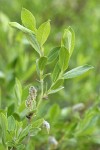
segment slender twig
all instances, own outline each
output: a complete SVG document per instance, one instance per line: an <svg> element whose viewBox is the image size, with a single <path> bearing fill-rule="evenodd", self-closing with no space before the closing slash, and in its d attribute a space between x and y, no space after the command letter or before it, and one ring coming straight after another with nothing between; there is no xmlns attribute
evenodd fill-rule
<svg viewBox="0 0 100 150"><path fill-rule="evenodd" d="M43 86L44 82L42 77L43 75L43 71L41 71L40 74L40 80L41 88L41 92L39 100L37 106L37 112L38 110L38 109L42 101L43 95Z"/></svg>

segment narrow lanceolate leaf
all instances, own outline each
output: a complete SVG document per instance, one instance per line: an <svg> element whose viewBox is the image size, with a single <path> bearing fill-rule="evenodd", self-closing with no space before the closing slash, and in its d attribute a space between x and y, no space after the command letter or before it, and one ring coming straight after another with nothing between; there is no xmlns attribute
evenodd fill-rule
<svg viewBox="0 0 100 150"><path fill-rule="evenodd" d="M60 79L56 81L51 87L52 90L56 89L63 85L64 80L62 79Z"/></svg>
<svg viewBox="0 0 100 150"><path fill-rule="evenodd" d="M40 58L38 64L39 62L39 69L42 70L43 70L46 65L47 61L47 57L44 56Z"/></svg>
<svg viewBox="0 0 100 150"><path fill-rule="evenodd" d="M34 128L38 128L41 127L42 123L43 124L44 119L42 118L40 119L39 119L32 123L32 127Z"/></svg>
<svg viewBox="0 0 100 150"><path fill-rule="evenodd" d="M28 29L16 22L10 22L9 25L14 28L16 28L24 33L29 34L27 33L31 33L31 30Z"/></svg>
<svg viewBox="0 0 100 150"><path fill-rule="evenodd" d="M60 108L58 104L54 104L50 109L49 115L50 119L50 123L53 123L54 124L57 120L60 115L61 110L60 109Z"/></svg>
<svg viewBox="0 0 100 150"><path fill-rule="evenodd" d="M61 44L61 46L65 46L66 48L69 52L70 56L71 56L74 48L75 42L75 34L72 28L71 27L67 27L69 28L65 29L62 39Z"/></svg>
<svg viewBox="0 0 100 150"><path fill-rule="evenodd" d="M17 150L24 150L25 149L25 145L21 144L17 146Z"/></svg>
<svg viewBox="0 0 100 150"><path fill-rule="evenodd" d="M8 127L8 124L6 116L2 113L0 115L0 124L2 131L1 129L2 133L1 132L2 136L2 141L5 146L6 144L6 136L8 135L6 135Z"/></svg>
<svg viewBox="0 0 100 150"><path fill-rule="evenodd" d="M60 49L59 56L59 62L61 70L64 71L68 68L69 56L69 52L65 47L61 47Z"/></svg>
<svg viewBox="0 0 100 150"><path fill-rule="evenodd" d="M35 18L32 13L28 10L24 8L22 8L21 15L21 19L24 26L29 29L33 31L34 33L36 30L36 22Z"/></svg>
<svg viewBox="0 0 100 150"><path fill-rule="evenodd" d="M16 124L15 120L13 116L9 116L8 119L8 131L14 131L16 126Z"/></svg>
<svg viewBox="0 0 100 150"><path fill-rule="evenodd" d="M19 141L22 141L24 137L28 135L30 130L32 127L33 126L29 125L27 127L22 130L18 138L19 138Z"/></svg>
<svg viewBox="0 0 100 150"><path fill-rule="evenodd" d="M63 89L65 87L60 87L54 90L50 90L48 93L48 94L52 94L57 92Z"/></svg>
<svg viewBox="0 0 100 150"><path fill-rule="evenodd" d="M80 66L69 71L64 74L63 77L65 79L77 77L92 69L95 68L93 66L85 65L84 66Z"/></svg>
<svg viewBox="0 0 100 150"><path fill-rule="evenodd" d="M22 92L22 87L20 81L16 78L14 90L15 90L15 93L18 103L19 106L21 104Z"/></svg>
<svg viewBox="0 0 100 150"><path fill-rule="evenodd" d="M27 34L26 35L26 36L28 40L32 47L36 50L39 55L41 55L41 52L40 47L35 35L31 33Z"/></svg>
<svg viewBox="0 0 100 150"><path fill-rule="evenodd" d="M26 36L26 37L31 45L37 52L40 56L41 54L40 47L35 35L32 31L19 24L15 22L10 22L10 24L9 22L10 26L18 29L23 32Z"/></svg>
<svg viewBox="0 0 100 150"><path fill-rule="evenodd" d="M56 47L52 49L51 50L48 55L48 63L51 63L52 62L58 57L59 53L60 47Z"/></svg>
<svg viewBox="0 0 100 150"><path fill-rule="evenodd" d="M48 20L48 21L44 23L41 25L40 26L37 31L37 39L41 46L44 44L48 37L50 32L50 20Z"/></svg>
<svg viewBox="0 0 100 150"><path fill-rule="evenodd" d="M40 130L41 132L41 128L32 128L30 132L30 136L36 136L37 135Z"/></svg>
<svg viewBox="0 0 100 150"><path fill-rule="evenodd" d="M54 68L52 76L53 81L56 81L58 78L61 71L60 67L59 66L58 61Z"/></svg>

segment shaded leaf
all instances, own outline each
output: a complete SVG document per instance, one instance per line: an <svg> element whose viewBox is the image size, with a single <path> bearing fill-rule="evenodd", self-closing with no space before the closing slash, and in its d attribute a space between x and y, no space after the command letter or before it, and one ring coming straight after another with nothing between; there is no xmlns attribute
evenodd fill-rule
<svg viewBox="0 0 100 150"><path fill-rule="evenodd" d="M43 79L46 78L46 77L51 75L51 73L48 73L43 75Z"/></svg>
<svg viewBox="0 0 100 150"><path fill-rule="evenodd" d="M41 57L40 58L38 64L39 62L39 69L42 70L43 70L47 62L47 57L45 56Z"/></svg>
<svg viewBox="0 0 100 150"><path fill-rule="evenodd" d="M35 128L39 128L43 123L44 119L42 118L40 119L39 119L32 123L32 127Z"/></svg>
<svg viewBox="0 0 100 150"><path fill-rule="evenodd" d="M56 123L58 116L59 118L60 110L59 105L55 104L51 107L49 114L50 120L50 121L54 123L55 121Z"/></svg>
<svg viewBox="0 0 100 150"><path fill-rule="evenodd" d="M15 84L15 88L14 86L15 93L18 103L19 106L21 103L22 91L22 87L20 82L16 77Z"/></svg>
<svg viewBox="0 0 100 150"><path fill-rule="evenodd" d="M30 136L36 136L37 135L40 130L41 132L41 128L32 128L30 132Z"/></svg>
<svg viewBox="0 0 100 150"><path fill-rule="evenodd" d="M64 80L62 79L60 79L56 81L51 87L52 90L53 88L53 90L58 88L63 85Z"/></svg>
<svg viewBox="0 0 100 150"><path fill-rule="evenodd" d="M21 122L16 121L16 125L15 134L18 139L19 137L19 136L22 131L22 127L23 123Z"/></svg>
<svg viewBox="0 0 100 150"><path fill-rule="evenodd" d="M21 144L17 146L17 150L24 150L25 149L25 145Z"/></svg>
<svg viewBox="0 0 100 150"><path fill-rule="evenodd" d="M57 92L63 89L65 87L62 87L58 88L54 90L50 90L48 93L48 94L52 94Z"/></svg>
<svg viewBox="0 0 100 150"><path fill-rule="evenodd" d="M40 47L36 38L34 34L30 33L28 34L26 34L26 36L29 42L33 48L37 51L40 56L41 54L41 52Z"/></svg>
<svg viewBox="0 0 100 150"><path fill-rule="evenodd" d="M8 119L8 131L14 131L16 126L16 124L15 120L13 116L9 116Z"/></svg>
<svg viewBox="0 0 100 150"><path fill-rule="evenodd" d="M59 76L59 75L61 71L60 67L59 66L58 61L54 68L52 75L53 81L56 81Z"/></svg>
<svg viewBox="0 0 100 150"><path fill-rule="evenodd" d="M15 109L15 104L13 103L8 107L7 112L7 116L9 116L13 114Z"/></svg>
<svg viewBox="0 0 100 150"><path fill-rule="evenodd" d="M28 135L30 130L32 127L33 126L29 125L27 127L23 129L19 136L19 141L22 141L24 137Z"/></svg>
<svg viewBox="0 0 100 150"><path fill-rule="evenodd" d="M53 61L58 57L59 53L60 47L56 47L52 49L51 50L48 55L48 63L51 63Z"/></svg>
<svg viewBox="0 0 100 150"><path fill-rule="evenodd" d="M67 49L65 47L61 47L60 49L59 56L59 62L61 70L64 71L68 68L69 57L69 53Z"/></svg>

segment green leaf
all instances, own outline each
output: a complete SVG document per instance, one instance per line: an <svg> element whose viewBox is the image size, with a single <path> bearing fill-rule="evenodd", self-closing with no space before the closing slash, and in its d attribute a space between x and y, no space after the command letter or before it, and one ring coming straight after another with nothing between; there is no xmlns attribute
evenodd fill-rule
<svg viewBox="0 0 100 150"><path fill-rule="evenodd" d="M71 27L67 27L69 28L65 29L62 39L61 44L61 46L67 47L66 48L69 52L70 56L71 56L74 48L75 42L75 34L72 28Z"/></svg>
<svg viewBox="0 0 100 150"><path fill-rule="evenodd" d="M61 47L60 49L59 56L59 62L61 70L64 71L68 68L69 57L69 53L67 49L65 47Z"/></svg>
<svg viewBox="0 0 100 150"><path fill-rule="evenodd" d="M20 121L21 119L21 117L19 113L15 112L13 114L14 119Z"/></svg>
<svg viewBox="0 0 100 150"><path fill-rule="evenodd" d="M37 135L40 130L41 132L41 128L32 128L30 132L30 136L36 136Z"/></svg>
<svg viewBox="0 0 100 150"><path fill-rule="evenodd" d="M51 75L51 73L48 73L43 75L43 79L46 78L46 77Z"/></svg>
<svg viewBox="0 0 100 150"><path fill-rule="evenodd" d="M8 124L6 116L2 113L0 113L0 123L2 131L1 135L2 133L2 141L5 146L6 144L6 135L7 137L6 133L7 135Z"/></svg>
<svg viewBox="0 0 100 150"><path fill-rule="evenodd" d="M60 79L56 81L51 87L52 90L53 88L53 90L58 88L63 85L64 80L62 79Z"/></svg>
<svg viewBox="0 0 100 150"><path fill-rule="evenodd" d="M95 126L96 126L99 119L100 113L99 115L100 112L95 111L95 109L93 108L89 108L91 109L87 109L89 110L85 112L84 116L85 117L81 119L76 128L75 135L77 136L81 136L92 135L93 134L95 130Z"/></svg>
<svg viewBox="0 0 100 150"><path fill-rule="evenodd" d="M35 35L31 33L27 33L29 34L26 34L26 36L30 44L36 51L40 56L41 54L41 52L40 47Z"/></svg>
<svg viewBox="0 0 100 150"><path fill-rule="evenodd" d="M41 52L39 44L34 33L30 30L19 24L15 22L10 22L10 24L9 22L10 26L18 29L23 32L26 36L26 37L31 45L37 52L40 56L41 54Z"/></svg>
<svg viewBox="0 0 100 150"><path fill-rule="evenodd" d="M12 104L8 106L7 112L7 116L11 116L14 112L15 110L15 103L12 103Z"/></svg>
<svg viewBox="0 0 100 150"><path fill-rule="evenodd" d="M47 57L46 56L40 57L38 64L39 62L39 69L42 70L43 70L46 65L47 61Z"/></svg>
<svg viewBox="0 0 100 150"><path fill-rule="evenodd" d="M21 18L23 25L34 32L36 31L36 22L35 18L32 13L28 10L24 8L22 8L21 14Z"/></svg>
<svg viewBox="0 0 100 150"><path fill-rule="evenodd" d="M53 123L57 121L57 117L58 118L60 113L60 109L58 104L54 104L51 108L49 113L50 121L50 122L54 122Z"/></svg>
<svg viewBox="0 0 100 150"><path fill-rule="evenodd" d="M30 130L32 127L33 126L29 125L27 127L23 129L18 138L20 142L21 141L25 138L24 137L28 135Z"/></svg>
<svg viewBox="0 0 100 150"><path fill-rule="evenodd" d="M19 106L21 104L22 92L22 87L20 82L16 77L15 84L15 88L14 86L15 93L18 103Z"/></svg>
<svg viewBox="0 0 100 150"><path fill-rule="evenodd" d="M25 149L25 145L21 144L17 146L17 150L24 150Z"/></svg>
<svg viewBox="0 0 100 150"><path fill-rule="evenodd" d="M26 34L33 32L32 31L28 29L16 22L10 22L9 25L14 28L16 28L23 32L23 33L27 33Z"/></svg>
<svg viewBox="0 0 100 150"><path fill-rule="evenodd" d="M59 53L60 47L56 47L52 49L51 50L48 55L48 63L51 63L53 61L58 57Z"/></svg>
<svg viewBox="0 0 100 150"><path fill-rule="evenodd" d="M65 87L60 87L54 90L50 90L48 93L48 94L52 94L57 92L63 89Z"/></svg>
<svg viewBox="0 0 100 150"><path fill-rule="evenodd" d="M64 74L63 77L65 79L77 77L92 69L95 68L93 66L85 65L84 66L80 66L69 71Z"/></svg>
<svg viewBox="0 0 100 150"><path fill-rule="evenodd" d="M39 119L32 123L32 127L35 128L39 128L43 123L44 119L42 118L40 119Z"/></svg>
<svg viewBox="0 0 100 150"><path fill-rule="evenodd" d="M59 75L61 71L60 67L59 66L58 61L54 68L52 76L54 82L55 81L56 81L59 76Z"/></svg>
<svg viewBox="0 0 100 150"><path fill-rule="evenodd" d="M8 131L14 131L16 126L16 124L15 120L13 116L9 116L8 119Z"/></svg>
<svg viewBox="0 0 100 150"><path fill-rule="evenodd" d="M18 139L20 135L20 133L23 131L21 130L22 128L23 123L21 122L16 121L16 125L15 134Z"/></svg>
<svg viewBox="0 0 100 150"><path fill-rule="evenodd" d="M41 46L44 44L48 37L50 32L50 20L46 21L48 22L45 22L41 25L40 26L37 31L37 39Z"/></svg>
<svg viewBox="0 0 100 150"><path fill-rule="evenodd" d="M35 65L34 64L30 64L32 65L27 69L27 73L26 71L23 77L23 73L21 77L22 81L24 81L31 77L32 76L35 69Z"/></svg>

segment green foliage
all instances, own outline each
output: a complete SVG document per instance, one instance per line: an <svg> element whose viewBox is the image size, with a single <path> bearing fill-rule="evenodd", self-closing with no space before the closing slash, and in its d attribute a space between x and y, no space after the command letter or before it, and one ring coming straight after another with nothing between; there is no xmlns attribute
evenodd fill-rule
<svg viewBox="0 0 100 150"><path fill-rule="evenodd" d="M37 39L40 44L41 48L42 46L46 41L49 35L50 31L50 20L48 20L48 21L44 23L38 28L36 36L37 36Z"/></svg>
<svg viewBox="0 0 100 150"><path fill-rule="evenodd" d="M74 48L75 42L75 35L73 29L71 27L67 27L69 28L65 29L62 39L61 44L61 46L64 46L69 52L70 56L71 56Z"/></svg>
<svg viewBox="0 0 100 150"><path fill-rule="evenodd" d="M38 64L39 62L39 68L41 71L45 69L44 68L47 62L47 57L44 56L40 58Z"/></svg>
<svg viewBox="0 0 100 150"><path fill-rule="evenodd" d="M64 47L61 47L59 54L59 64L62 72L66 70L68 67L69 58L69 54L68 50Z"/></svg>
<svg viewBox="0 0 100 150"><path fill-rule="evenodd" d="M16 126L16 124L15 120L13 116L9 116L8 119L8 131L11 132L9 131L14 131Z"/></svg>
<svg viewBox="0 0 100 150"><path fill-rule="evenodd" d="M41 53L39 45L35 36L33 32L30 30L15 22L8 23L11 25L11 26L20 30L25 34L29 42L36 51L41 55Z"/></svg>
<svg viewBox="0 0 100 150"><path fill-rule="evenodd" d="M24 26L29 29L33 31L34 33L36 30L36 22L35 18L32 14L31 12L24 8L23 7L21 14L21 19Z"/></svg>
<svg viewBox="0 0 100 150"><path fill-rule="evenodd" d="M1 51L0 60L0 131L0 149L4 150L6 149L10 150L12 149L21 150L59 149L63 150L68 149L72 150L74 149L87 150L98 149L100 145L99 134L100 134L99 119L100 110L99 107L99 82L100 78L98 75L99 69L99 49L98 45L99 33L99 25L98 21L99 17L99 10L94 0L86 2L69 0L61 2L57 0L55 2L47 0L41 3L40 0L28 2L23 0L19 2L16 0L12 3L8 3L6 0L1 2L0 8L4 13L6 9L7 16L0 11L0 36L1 40L0 45ZM15 22L11 22L9 23L12 27L17 28L20 32L15 31L7 25L9 21L15 19L19 22L19 17L18 13L22 5L34 11L34 15L28 10L22 7L21 16L22 25ZM85 64L91 63L95 68L90 75L87 72L94 67ZM50 35L50 22L47 18L52 18L52 29ZM64 27L65 29L61 39L61 31ZM65 27L70 24L73 28L69 27ZM72 80L67 80L65 79L76 78ZM49 42L46 42L49 35ZM9 13L8 10L8 6L10 6ZM87 26L90 26L89 32ZM80 67L73 68L78 65ZM34 16L36 16L37 21L36 21ZM76 32L76 42L75 39L75 34ZM47 23L43 21L48 20ZM39 23L44 22L43 25ZM73 52L75 44L75 51ZM6 7L6 2L7 4L7 10ZM38 24L40 24L38 29Z"/></svg>
<svg viewBox="0 0 100 150"><path fill-rule="evenodd" d="M21 104L22 94L22 87L20 82L16 77L15 85L14 90L15 88L15 93L18 103L19 106Z"/></svg>
<svg viewBox="0 0 100 150"><path fill-rule="evenodd" d="M54 68L52 75L53 81L56 81L58 78L61 71L60 67L58 62L57 62Z"/></svg>
<svg viewBox="0 0 100 150"><path fill-rule="evenodd" d="M91 69L93 69L93 67L88 65L83 65L85 66L81 66L73 69L67 72L63 75L64 79L72 78L77 77L81 75Z"/></svg>
<svg viewBox="0 0 100 150"><path fill-rule="evenodd" d="M56 47L52 49L51 50L48 55L48 62L50 63L56 59L59 55L59 53L60 47Z"/></svg>
<svg viewBox="0 0 100 150"><path fill-rule="evenodd" d="M6 144L6 137L8 126L8 124L6 116L2 113L0 115L0 124L2 131L1 136L2 134L2 142L5 146Z"/></svg>

